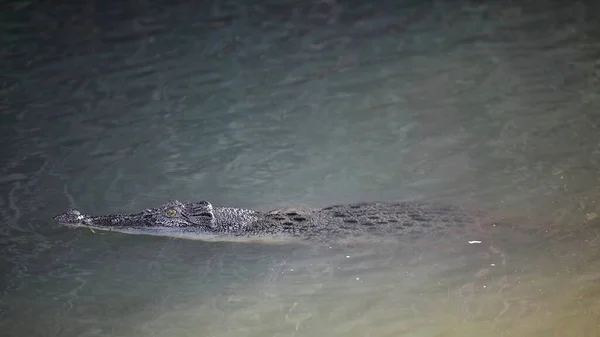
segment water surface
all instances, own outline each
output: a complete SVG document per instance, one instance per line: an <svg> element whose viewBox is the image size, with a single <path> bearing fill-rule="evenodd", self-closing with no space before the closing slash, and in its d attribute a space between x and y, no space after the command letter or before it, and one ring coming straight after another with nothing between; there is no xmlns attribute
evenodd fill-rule
<svg viewBox="0 0 600 337"><path fill-rule="evenodd" d="M17 3L3 15L1 121L0 236L1 264L0 330L9 336L595 336L600 334L598 220L600 138L597 56L597 5L580 2L562 6L558 2L487 4L479 2L434 2L282 1L238 2L106 2L84 5ZM449 239L426 235L414 241L319 246L216 243L71 230L52 224L51 217L69 207L96 214L134 212L169 200L208 200L215 205L268 210L283 207L316 207L347 202L381 200L429 201L460 206L482 214L481 224L500 223L504 226L477 228Z"/></svg>

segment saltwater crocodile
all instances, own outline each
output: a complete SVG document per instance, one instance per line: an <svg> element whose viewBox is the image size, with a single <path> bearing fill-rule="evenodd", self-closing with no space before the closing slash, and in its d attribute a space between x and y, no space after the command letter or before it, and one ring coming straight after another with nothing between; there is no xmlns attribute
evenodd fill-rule
<svg viewBox="0 0 600 337"><path fill-rule="evenodd" d="M53 218L60 224L73 227L88 227L94 229L120 232L132 234L143 234L209 240L228 240L239 239L244 240L278 238L325 240L333 238L378 237L409 237L429 232L435 235L457 234L461 232L478 230L480 217L455 207L403 202L379 202L338 205L314 209L286 209L267 212L229 207L213 207L209 201L189 202L184 203L174 200L160 206L137 213L125 215L104 215L96 216L84 214L72 209Z"/></svg>

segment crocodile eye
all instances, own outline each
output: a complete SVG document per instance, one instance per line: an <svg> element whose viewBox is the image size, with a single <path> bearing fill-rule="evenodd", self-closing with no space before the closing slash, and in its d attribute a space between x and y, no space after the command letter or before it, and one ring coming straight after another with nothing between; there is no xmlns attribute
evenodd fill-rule
<svg viewBox="0 0 600 337"><path fill-rule="evenodd" d="M168 216L172 217L176 216L177 212L173 209L168 209L166 213L167 213Z"/></svg>

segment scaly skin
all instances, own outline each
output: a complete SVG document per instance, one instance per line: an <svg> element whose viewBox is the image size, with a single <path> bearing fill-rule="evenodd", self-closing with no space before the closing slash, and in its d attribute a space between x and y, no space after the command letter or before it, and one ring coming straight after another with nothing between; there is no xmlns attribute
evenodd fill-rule
<svg viewBox="0 0 600 337"><path fill-rule="evenodd" d="M214 207L207 201L184 203L175 200L155 208L147 209L141 212L127 215L109 215L95 216L83 214L73 209L54 217L59 224L74 227L89 227L94 229L121 232L131 234L141 234L178 237L193 239L236 239L247 240L263 238L287 238L326 241L335 238L416 236L425 233L434 232L439 235L475 224L477 220L470 214L456 208L402 202L394 203L379 202L339 205L316 209L298 210L278 210L266 212L226 207Z"/></svg>

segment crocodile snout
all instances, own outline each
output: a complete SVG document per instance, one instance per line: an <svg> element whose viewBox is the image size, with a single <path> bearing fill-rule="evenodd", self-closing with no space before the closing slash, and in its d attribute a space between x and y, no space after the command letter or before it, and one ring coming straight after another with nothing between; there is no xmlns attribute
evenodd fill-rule
<svg viewBox="0 0 600 337"><path fill-rule="evenodd" d="M53 219L60 224L65 225L72 225L70 226L82 225L82 223L85 218L86 217L79 212L80 211L74 210L68 210L67 212L56 215Z"/></svg>

